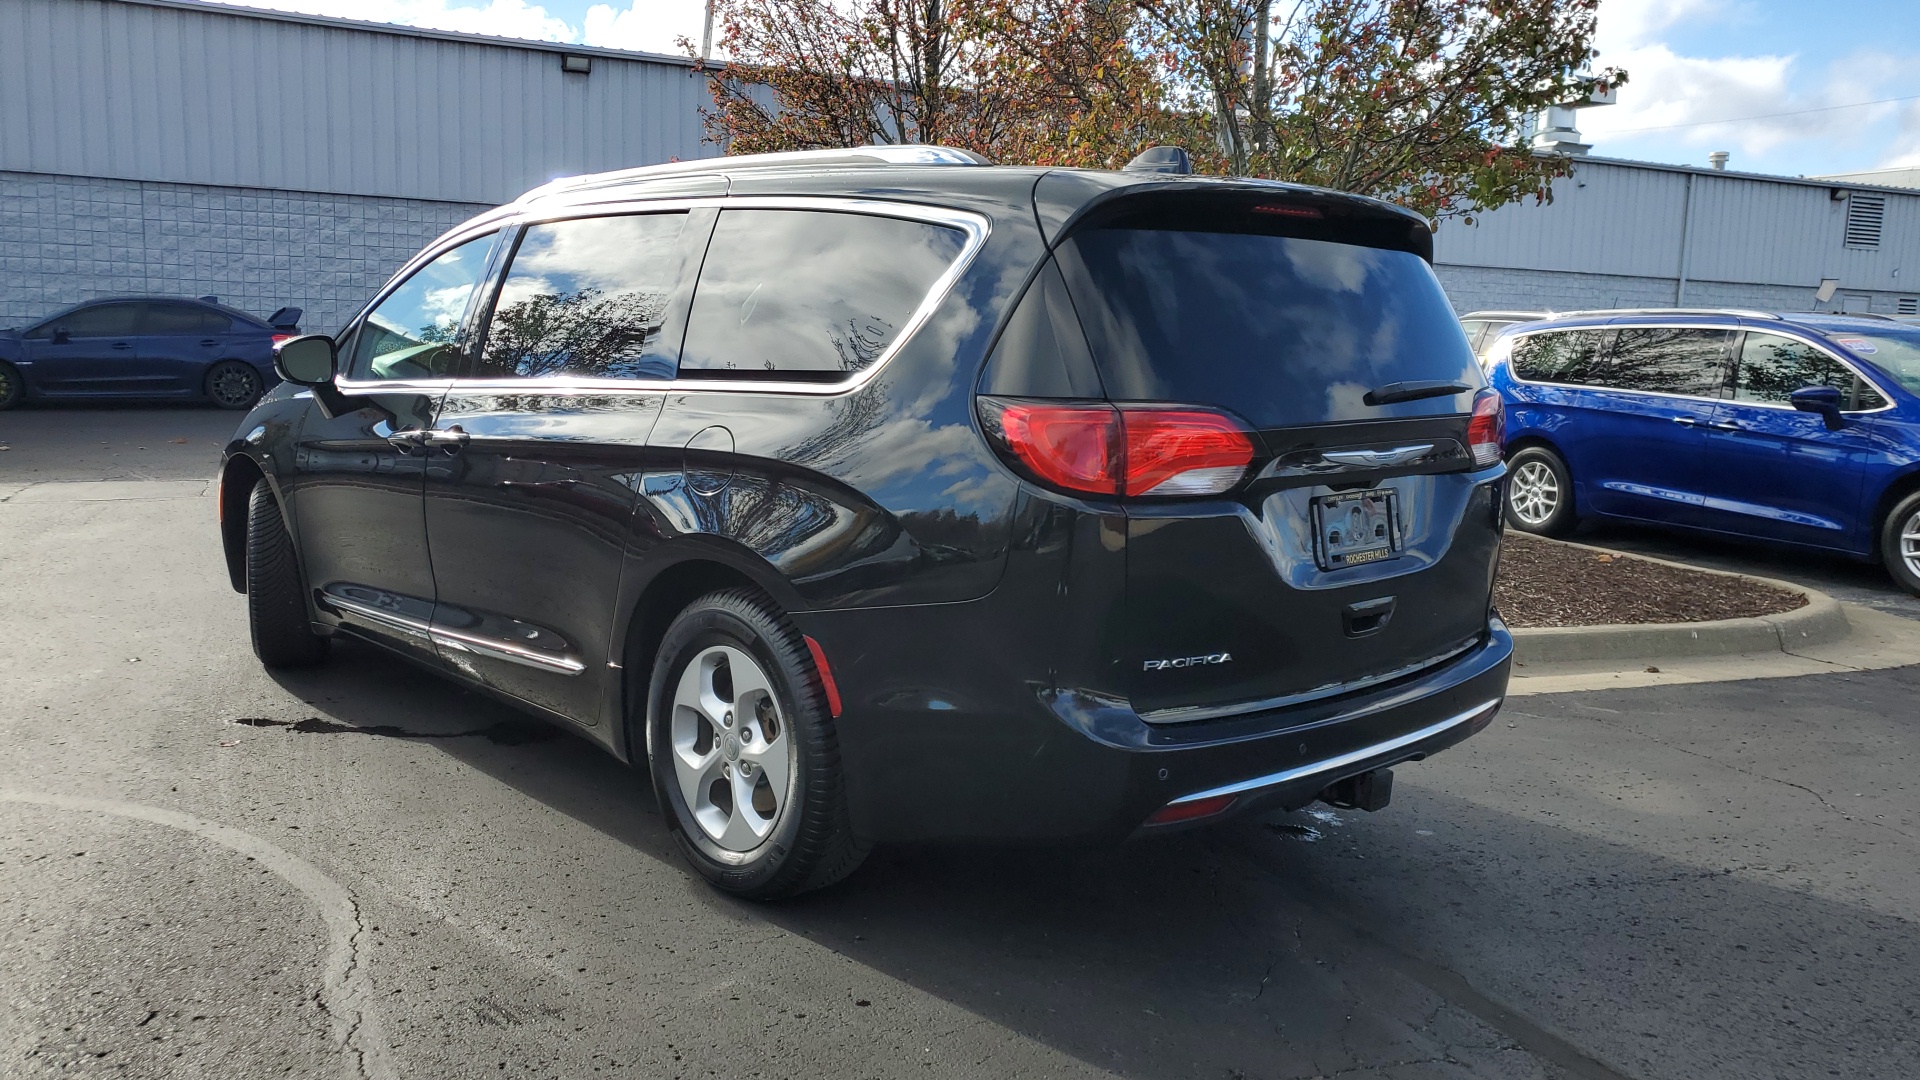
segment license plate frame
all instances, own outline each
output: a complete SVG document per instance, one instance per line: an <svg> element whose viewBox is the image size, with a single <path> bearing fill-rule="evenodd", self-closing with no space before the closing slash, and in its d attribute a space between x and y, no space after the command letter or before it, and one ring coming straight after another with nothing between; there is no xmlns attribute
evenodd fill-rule
<svg viewBox="0 0 1920 1080"><path fill-rule="evenodd" d="M1324 570L1336 570L1391 559L1403 553L1403 540L1400 527L1400 493L1392 488L1375 488L1365 490L1313 496L1310 505L1316 563ZM1362 535L1357 540L1351 535L1357 526Z"/></svg>

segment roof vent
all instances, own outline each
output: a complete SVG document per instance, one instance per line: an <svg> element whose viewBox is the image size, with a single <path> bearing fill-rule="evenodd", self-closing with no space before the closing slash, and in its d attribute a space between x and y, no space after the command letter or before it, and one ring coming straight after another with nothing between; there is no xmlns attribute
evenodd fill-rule
<svg viewBox="0 0 1920 1080"><path fill-rule="evenodd" d="M1187 151L1177 146L1162 145L1148 148L1124 165L1124 171L1155 173L1175 175L1189 175L1193 172L1191 159Z"/></svg>
<svg viewBox="0 0 1920 1080"><path fill-rule="evenodd" d="M1879 248L1881 241L1887 199L1883 195L1854 192L1849 196L1845 229L1845 246L1855 248Z"/></svg>
<svg viewBox="0 0 1920 1080"><path fill-rule="evenodd" d="M1720 171L1725 171L1730 157L1729 151L1714 151L1709 153L1708 158L1711 168Z"/></svg>

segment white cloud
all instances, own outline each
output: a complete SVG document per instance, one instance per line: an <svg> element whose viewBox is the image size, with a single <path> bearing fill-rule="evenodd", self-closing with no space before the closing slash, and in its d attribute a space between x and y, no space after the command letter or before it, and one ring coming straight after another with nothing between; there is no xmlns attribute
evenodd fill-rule
<svg viewBox="0 0 1920 1080"><path fill-rule="evenodd" d="M583 43L594 46L683 56L689 51L678 39L685 38L696 52L701 44L705 7L704 0L630 0L625 10L606 4L595 4L586 12Z"/></svg>
<svg viewBox="0 0 1920 1080"><path fill-rule="evenodd" d="M1618 66L1630 74L1617 105L1582 111L1580 128L1601 154L1678 157L1704 165L1707 150L1733 150L1733 167L1761 168L1781 150L1798 145L1797 158L1830 159L1841 149L1862 149L1862 142L1885 137L1871 128L1894 116L1898 105L1831 108L1897 95L1896 87L1918 59L1869 48L1857 51L1820 70L1810 71L1802 56L1794 52L1757 55L1690 56L1679 53L1661 39L1667 30L1686 21L1709 19L1719 22L1738 17L1737 0L1603 0L1597 36L1597 67ZM1920 118L1900 143L1906 149L1920 154Z"/></svg>

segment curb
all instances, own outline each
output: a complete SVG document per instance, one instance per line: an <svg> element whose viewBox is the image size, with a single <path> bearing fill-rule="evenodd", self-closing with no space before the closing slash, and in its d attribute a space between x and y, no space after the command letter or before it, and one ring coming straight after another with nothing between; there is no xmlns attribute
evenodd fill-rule
<svg viewBox="0 0 1920 1080"><path fill-rule="evenodd" d="M1780 580L1717 570L1581 544L1572 544L1592 551L1668 565L1697 572L1739 578L1806 596L1807 605L1778 615L1690 623L1630 624L1513 629L1516 662L1524 664L1588 661L1722 656L1759 652L1791 652L1799 648L1844 640L1852 630L1842 605L1824 592Z"/></svg>

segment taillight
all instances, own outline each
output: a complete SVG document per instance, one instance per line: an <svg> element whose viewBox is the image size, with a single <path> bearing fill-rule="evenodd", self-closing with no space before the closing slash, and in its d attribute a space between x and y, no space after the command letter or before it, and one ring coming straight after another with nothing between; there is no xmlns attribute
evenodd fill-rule
<svg viewBox="0 0 1920 1080"><path fill-rule="evenodd" d="M1241 481L1255 453L1252 438L1238 422L1224 414L1202 409L1078 402L1020 401L982 397L982 418L989 435L1038 481L1067 490L1092 494L1160 497L1216 495L1232 489Z"/></svg>
<svg viewBox="0 0 1920 1080"><path fill-rule="evenodd" d="M276 333L271 336L272 347L277 348L281 345L295 336L290 334Z"/></svg>
<svg viewBox="0 0 1920 1080"><path fill-rule="evenodd" d="M1474 465L1483 468L1499 462L1503 455L1502 447L1505 431L1503 400L1497 391L1483 389L1475 397L1468 432L1468 442Z"/></svg>

